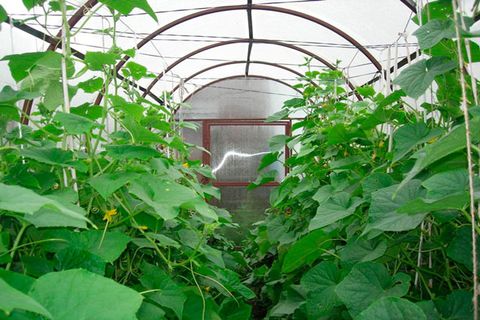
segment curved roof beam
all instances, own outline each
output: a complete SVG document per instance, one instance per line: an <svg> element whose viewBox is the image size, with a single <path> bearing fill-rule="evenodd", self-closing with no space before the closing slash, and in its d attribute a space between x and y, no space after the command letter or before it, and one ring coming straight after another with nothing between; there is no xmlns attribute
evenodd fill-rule
<svg viewBox="0 0 480 320"><path fill-rule="evenodd" d="M183 82L185 83L193 79L197 76L211 70L225 66L239 64L245 64L249 61L245 60L241 60L237 61L230 61L210 66L201 70L197 72L184 79ZM263 61L250 61L251 64L258 64L267 65L287 71L300 77L304 76L303 74L297 71L282 65L275 63ZM172 94L178 90L181 84L175 86L171 91ZM317 85L315 83L311 82L313 85Z"/></svg>
<svg viewBox="0 0 480 320"><path fill-rule="evenodd" d="M238 39L225 41L212 44L198 49L180 58L170 65L150 83L143 95L144 97L151 92L151 90L165 74L181 63L187 60L195 55L211 49L227 45L242 43L249 43L253 40L247 39ZM332 70L337 70L336 67L324 59L313 53L307 50L288 43L281 42L276 40L254 39L253 42L257 43L275 45L285 47L302 53L313 58L322 63ZM347 85L355 92L355 87L347 78L346 80ZM101 101L102 97L100 94L96 102L98 105Z"/></svg>
<svg viewBox="0 0 480 320"><path fill-rule="evenodd" d="M281 80L266 76L260 75L247 75L249 76L241 75L233 75L235 76L230 76L218 79L215 80L207 84L202 86L187 96L182 102L189 100L192 96L207 88L212 86L217 83L228 80L238 79L242 78L246 79L251 78L256 78L273 81L281 84L288 87L297 92L301 95L303 96L303 93L297 88Z"/></svg>
<svg viewBox="0 0 480 320"><path fill-rule="evenodd" d="M275 12L298 17L324 27L325 28L335 33L353 45L369 59L376 68L380 71L382 70L381 64L379 62L369 51L350 35L344 31L334 26L323 20L302 12L297 11L285 8L265 5L250 5L238 5L214 7L182 17L170 23L169 23L158 29L143 39L137 44L137 49L141 48L156 37L166 31L172 28L191 20L204 16L222 12L245 10L257 10ZM120 68L128 61L129 57L127 55L122 61L117 64L117 68Z"/></svg>

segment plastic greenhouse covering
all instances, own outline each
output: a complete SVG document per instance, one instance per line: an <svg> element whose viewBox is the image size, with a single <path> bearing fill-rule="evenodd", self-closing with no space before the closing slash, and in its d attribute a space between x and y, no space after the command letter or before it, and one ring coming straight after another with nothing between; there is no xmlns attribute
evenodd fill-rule
<svg viewBox="0 0 480 320"><path fill-rule="evenodd" d="M479 320L480 196L480 95L480 0L0 0L0 319L101 320L248 320L252 319L319 320Z"/></svg>

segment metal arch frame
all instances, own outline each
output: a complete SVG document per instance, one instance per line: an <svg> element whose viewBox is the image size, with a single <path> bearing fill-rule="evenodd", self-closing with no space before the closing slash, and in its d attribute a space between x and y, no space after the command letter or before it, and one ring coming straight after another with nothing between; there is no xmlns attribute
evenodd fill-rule
<svg viewBox="0 0 480 320"><path fill-rule="evenodd" d="M189 100L192 96L202 91L207 88L212 86L217 83L224 81L238 79L242 78L246 79L251 78L256 78L260 79L273 81L281 84L290 88L294 90L300 94L303 95L303 93L298 89L284 81L267 76L259 75L249 75L247 76L243 74L244 75L235 75L217 79L202 86L187 96L182 102Z"/></svg>
<svg viewBox="0 0 480 320"><path fill-rule="evenodd" d="M186 83L194 78L199 75L214 69L219 68L225 66L237 64L246 64L248 60L236 60L234 61L230 61L210 66L194 73L183 80L184 83ZM260 61L250 60L250 64L258 64L267 65L281 69L301 77L305 76L303 74L297 71L282 65L276 63L264 61ZM172 95L180 88L180 84L179 84L171 90ZM310 82L314 85L317 85L313 82Z"/></svg>
<svg viewBox="0 0 480 320"><path fill-rule="evenodd" d="M147 91L142 95L145 97L164 75L178 65L183 62L195 55L211 49L227 45L242 43L249 43L253 41L247 38L245 39L238 39L225 41L216 43L197 49L178 59L173 63L168 66L165 71L158 75L150 84L147 88ZM254 39L253 42L256 43L276 45L284 47L300 52L317 60L332 70L337 70L333 65L324 59L317 55L305 49L291 44L276 40ZM354 91L356 90L356 87L346 78L347 85ZM97 98L96 104L100 104L102 97L101 93Z"/></svg>
<svg viewBox="0 0 480 320"><path fill-rule="evenodd" d="M157 36L170 29L191 20L204 16L217 13L241 10L257 10L275 12L297 17L314 23L323 27L335 33L353 45L364 55L369 59L378 71L381 72L382 67L378 60L361 44L351 36L344 31L332 25L325 21L305 13L285 8L265 5L238 5L214 7L182 17L163 26L150 34L139 42L135 48L139 49L143 47ZM125 56L116 66L119 71L130 58L129 56ZM100 93L97 98L97 102L102 100L102 96ZM257 42L253 39L248 39L249 42Z"/></svg>
<svg viewBox="0 0 480 320"><path fill-rule="evenodd" d="M71 28L73 28L91 9L96 6L99 2L98 0L87 0L74 14L69 20L68 23ZM416 7L412 0L399 0L404 4L411 10L416 14ZM30 101L30 106L28 105L30 100L26 100L24 104L23 110L28 116L31 112L31 105L32 101ZM22 123L28 124L28 119L25 118ZM124 65L122 63L118 68L120 68ZM58 46L59 41L58 43L54 46ZM60 30L60 34L59 39L61 35L61 31ZM138 46L137 44L137 48L141 48ZM168 29L172 27L171 25ZM164 32L164 30L160 32ZM277 7L272 7L275 8ZM165 26L166 27L169 25ZM97 99L98 101L98 96Z"/></svg>

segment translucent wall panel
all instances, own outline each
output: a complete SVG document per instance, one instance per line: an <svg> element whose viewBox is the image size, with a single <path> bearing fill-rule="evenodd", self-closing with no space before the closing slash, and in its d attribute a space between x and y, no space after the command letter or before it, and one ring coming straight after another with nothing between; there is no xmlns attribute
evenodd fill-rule
<svg viewBox="0 0 480 320"><path fill-rule="evenodd" d="M292 89L283 85L270 80L265 80L257 78L241 78L239 79L228 80L219 82L194 94L187 102L192 105L191 109L181 109L181 116L186 119L234 119L243 118L247 119L266 118L272 114L280 110L283 105L284 101L299 96L299 93Z"/></svg>
<svg viewBox="0 0 480 320"><path fill-rule="evenodd" d="M258 174L257 169L264 154L269 152L268 142L270 138L276 135L285 134L285 126L281 125L212 125L210 128L210 136L211 166L216 172L216 177L219 182L252 182L257 178ZM264 171L276 170L279 174L277 180L280 181L284 178L284 168L278 161L272 165L266 168ZM234 153L244 154L246 156L242 156Z"/></svg>

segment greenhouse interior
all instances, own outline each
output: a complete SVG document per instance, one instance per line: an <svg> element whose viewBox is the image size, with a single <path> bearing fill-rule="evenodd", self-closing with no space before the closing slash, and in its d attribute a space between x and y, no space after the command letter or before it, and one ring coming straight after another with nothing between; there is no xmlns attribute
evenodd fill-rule
<svg viewBox="0 0 480 320"><path fill-rule="evenodd" d="M322 320L479 320L480 190L480 21L480 0L0 0L0 319L25 320L254 320L259 319Z"/></svg>

